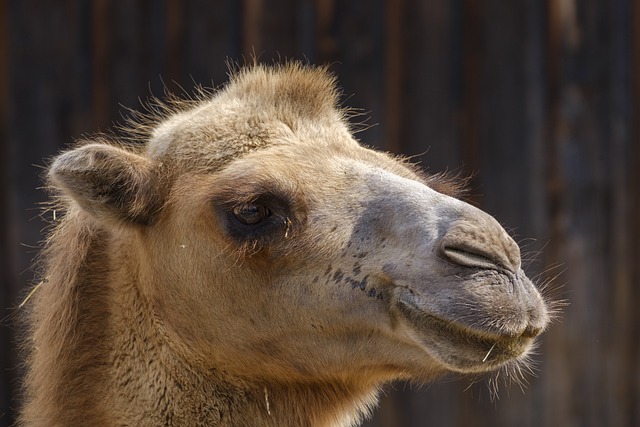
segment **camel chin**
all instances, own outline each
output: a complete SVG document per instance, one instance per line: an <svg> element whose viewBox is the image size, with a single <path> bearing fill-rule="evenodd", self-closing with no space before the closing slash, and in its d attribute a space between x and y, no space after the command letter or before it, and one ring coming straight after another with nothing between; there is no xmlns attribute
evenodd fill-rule
<svg viewBox="0 0 640 427"><path fill-rule="evenodd" d="M411 338L432 358L441 363L446 370L461 373L481 373L494 371L509 363L517 363L525 358L534 345L535 338L542 333L548 320L545 305L540 301L528 301L524 304L514 301L510 304L508 313L500 313L501 306L495 307L495 313L483 313L483 320L479 321L470 316L462 316L446 308L435 310L423 302L423 298L409 287L401 286L394 294L394 307L404 323ZM515 288L522 282L529 282L524 274L516 275L498 272L496 276L513 283ZM496 286L496 281L484 281L473 285L487 287ZM524 323L521 318L528 318Z"/></svg>
<svg viewBox="0 0 640 427"><path fill-rule="evenodd" d="M415 335L426 351L445 366L448 370L463 373L473 373L493 371L505 364L526 354L533 344L534 337L524 336L509 336L491 335L482 330L474 329L453 320L445 319L434 316L405 301L399 301L398 308L412 328Z"/></svg>

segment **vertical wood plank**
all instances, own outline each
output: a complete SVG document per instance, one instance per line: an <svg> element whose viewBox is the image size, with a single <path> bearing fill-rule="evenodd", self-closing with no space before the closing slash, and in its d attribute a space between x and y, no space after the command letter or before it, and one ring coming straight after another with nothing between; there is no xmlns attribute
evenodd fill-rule
<svg viewBox="0 0 640 427"><path fill-rule="evenodd" d="M365 9L356 2L320 2L322 8L318 11L324 45L319 46L318 59L321 63L333 64L331 69L337 74L343 90L343 101L345 105L362 110L363 115L352 120L359 132L355 135L366 144L385 149L385 124L383 119L386 113L384 94L385 76L384 18L385 12L383 0L372 0ZM329 18L327 11L333 14Z"/></svg>
<svg viewBox="0 0 640 427"><path fill-rule="evenodd" d="M255 55L260 56L262 52L261 19L263 4L262 0L244 0L243 21L243 53L247 59Z"/></svg>
<svg viewBox="0 0 640 427"><path fill-rule="evenodd" d="M297 35L295 45L296 51L295 58L307 61L312 64L317 64L318 56L316 43L317 27L315 0L299 0L297 3L297 8L295 20L296 22L296 31Z"/></svg>
<svg viewBox="0 0 640 427"><path fill-rule="evenodd" d="M524 67L523 108L523 160L527 165L521 176L522 197L526 206L516 223L506 225L518 228L516 238L522 249L523 267L528 275L538 282L544 281L548 267L540 255L549 241L549 226L546 188L549 160L546 156L546 141L548 134L548 119L546 59L547 35L545 31L548 24L546 6L544 2L527 2L522 9L524 16L524 50L522 58ZM534 378L527 378L527 385L523 394L515 393L519 398L515 404L508 404L504 409L508 414L507 419L517 424L519 419L525 419L524 425L535 426L544 425L545 416L542 408L546 408L549 395L546 386L552 379L543 373L547 368L550 353L541 351L533 356L537 370ZM544 348L547 337L543 335L538 344ZM521 202L519 196L513 203Z"/></svg>
<svg viewBox="0 0 640 427"><path fill-rule="evenodd" d="M109 94L111 90L109 75L109 66L111 57L110 53L111 49L110 43L111 13L110 2L107 0L92 0L91 27L92 48L91 55L91 74L92 122L94 128L107 128L110 123L110 117L109 104L110 98Z"/></svg>
<svg viewBox="0 0 640 427"><path fill-rule="evenodd" d="M181 53L184 47L185 42L184 37L186 23L185 21L184 2L177 0L166 0L166 7L165 11L166 17L166 39L167 53L166 76L168 82L177 82L181 80L183 71L183 59Z"/></svg>
<svg viewBox="0 0 640 427"><path fill-rule="evenodd" d="M140 108L140 101L145 99L152 94L161 95L163 91L161 75L165 72L157 58L157 49L164 49L165 38L153 39L153 19L159 16L156 9L163 10L161 2L115 0L111 4L111 12L107 17L111 31L110 66L108 70L110 92L109 113L111 118L117 118L122 114L126 115L126 108ZM161 47L154 48L158 43Z"/></svg>
<svg viewBox="0 0 640 427"><path fill-rule="evenodd" d="M306 61L311 61L317 58L316 45L315 41L317 20L315 14L314 4L312 0L275 0L264 3L259 0L246 0L244 14L244 47L245 55L255 55L259 62L268 64L277 63L294 59Z"/></svg>
<svg viewBox="0 0 640 427"><path fill-rule="evenodd" d="M10 182L9 170L10 158L10 141L8 137L9 84L9 69L10 63L9 46L11 35L9 29L9 14L7 2L2 1L0 5L0 203L1 207L0 212L0 426L10 426L14 417L13 410L15 406L15 374L16 358L15 349L11 344L15 337L4 318L9 314L10 307L14 306L15 297L18 291L17 284L13 279L13 251L10 251L10 241L9 234L11 227L9 212L10 200L9 196Z"/></svg>
<svg viewBox="0 0 640 427"><path fill-rule="evenodd" d="M301 1L291 0L270 0L262 5L260 12L260 21L258 25L260 44L260 50L256 52L259 56L261 62L270 63L286 59L299 58L301 53L298 49L297 43L300 35L297 24L298 14L298 9L302 3Z"/></svg>
<svg viewBox="0 0 640 427"><path fill-rule="evenodd" d="M521 229L520 234L529 240L518 241L524 246L523 253L526 258L536 258L537 262L525 263L527 273L536 277L543 269L543 260L535 256L541 252L549 239L548 231L546 185L549 160L546 156L546 141L548 134L548 112L547 95L548 81L546 73L547 22L547 10L544 2L528 2L523 8L525 19L525 32L523 60L525 85L522 103L524 104L524 133L523 138L526 149L524 154L528 167L524 185L529 198L524 225L520 224Z"/></svg>
<svg viewBox="0 0 640 427"><path fill-rule="evenodd" d="M525 133L525 75L524 71L525 51L523 44L526 39L525 11L522 4L515 2L485 1L478 4L481 9L481 15L476 17L480 26L477 37L482 41L476 61L480 61L478 72L475 76L468 76L469 80L476 79L475 83L470 84L480 97L480 103L470 100L478 110L471 113L479 122L475 141L469 143L472 155L477 156L478 176L478 183L482 192L481 206L509 228L521 222L520 218L527 218L528 201L523 189L527 188L526 177L530 166L524 154L528 151ZM494 28L500 28L499 32Z"/></svg>
<svg viewBox="0 0 640 427"><path fill-rule="evenodd" d="M610 29L609 82L610 87L608 117L610 161L611 209L609 224L610 244L611 279L613 322L617 326L612 332L612 343L609 357L613 363L607 363L605 367L606 395L607 421L613 425L623 425L631 422L634 408L637 404L634 381L630 381L626 369L640 359L633 357L638 335L633 336L636 313L634 302L640 299L633 299L635 287L632 280L632 251L629 226L632 222L632 205L638 189L631 179L631 170L635 167L630 161L632 140L631 111L632 82L630 77L631 69L631 27L632 21L629 16L630 3L626 0L615 0L610 3L611 12L607 24ZM612 410L618 405L621 410Z"/></svg>
<svg viewBox="0 0 640 427"><path fill-rule="evenodd" d="M563 195L565 191L565 185L560 170L559 154L557 139L564 129L560 119L561 109L562 69L561 65L563 52L562 46L563 16L560 1L548 0L547 5L548 22L547 27L547 93L548 111L546 149L546 156L548 160L547 173L547 216L549 220L549 245L545 248L544 257L547 264L559 260L564 260L562 243L565 239L563 235ZM551 328L546 337L542 351L553 352L553 357L548 357L547 369L543 375L555 379L545 383L545 390L548 395L570 396L572 392L569 372L565 369L567 362L568 343L560 328ZM562 404L552 404L546 398L543 412L545 426L553 423L566 424L572 422L571 413L573 412L564 398Z"/></svg>
<svg viewBox="0 0 640 427"><path fill-rule="evenodd" d="M483 43L481 27L481 4L476 0L462 0L462 24L458 27L462 35L462 76L463 80L462 84L461 105L459 114L461 123L461 152L465 168L471 177L470 184L471 192L469 198L474 204L478 203L479 196L477 193L479 186L477 174L480 164L480 133L481 119L480 115L482 110L480 88L480 76L482 67Z"/></svg>
<svg viewBox="0 0 640 427"><path fill-rule="evenodd" d="M456 114L456 87L461 83L455 80L458 75L456 71L460 64L456 64L454 55L451 49L454 44L454 31L459 28L457 9L460 3L441 0L427 2L412 0L406 0L402 26L402 36L398 44L390 48L400 51L403 59L403 83L400 89L403 108L400 136L402 152L415 157L426 169L438 172L460 168L462 164Z"/></svg>
<svg viewBox="0 0 640 427"><path fill-rule="evenodd" d="M629 194L624 196L630 197L630 217L628 221L631 257L630 262L631 269L630 273L631 281L634 285L630 289L629 302L640 301L640 290L637 285L640 281L640 169L637 165L640 165L640 3L632 2L630 6L631 34L631 53L630 68L632 97L631 106L631 141L629 153L629 161L631 165ZM636 362L640 359L640 329L640 320L635 309L632 314L633 322L629 331L632 347L630 351L630 359L634 361L631 366L626 367L631 371L626 374L631 382L630 391L630 398L633 404L629 417L630 425L640 425L640 364Z"/></svg>
<svg viewBox="0 0 640 427"><path fill-rule="evenodd" d="M216 7L212 7L210 1L204 0L196 0L187 2L177 2L183 7L182 14L181 34L175 34L178 39L174 42L180 47L169 56L169 68L173 67L179 70L178 74L173 77L188 93L195 84L214 87L224 83L227 79L227 61L238 61L242 64L243 46L243 3L235 0L228 0L217 2ZM177 18L167 18L173 20Z"/></svg>
<svg viewBox="0 0 640 427"><path fill-rule="evenodd" d="M385 117L386 123L386 140L385 149L398 154L401 150L403 133L402 129L404 113L404 101L401 97L404 77L404 57L403 40L405 9L405 0L398 0L392 2L388 2L386 6L387 13L386 22L386 85L386 113Z"/></svg>
<svg viewBox="0 0 640 427"><path fill-rule="evenodd" d="M315 36L316 40L315 45L317 51L316 58L317 63L322 64L326 64L335 61L337 54L338 42L332 29L333 23L333 19L335 15L336 0L315 0L314 6L315 10L315 28L316 26Z"/></svg>

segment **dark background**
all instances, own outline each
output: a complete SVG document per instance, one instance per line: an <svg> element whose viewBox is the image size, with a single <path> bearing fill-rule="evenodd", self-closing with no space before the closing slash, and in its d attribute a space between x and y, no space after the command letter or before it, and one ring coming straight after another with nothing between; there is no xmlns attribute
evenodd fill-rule
<svg viewBox="0 0 640 427"><path fill-rule="evenodd" d="M48 158L81 135L107 129L151 94L161 95L165 85L174 92L190 92L195 83L217 86L226 80L225 58L241 61L255 52L263 63L279 58L305 58L312 63L330 63L345 91L344 104L367 111L372 126L358 135L363 142L385 150L412 155L429 171L457 171L472 176L470 201L497 217L535 259L526 270L542 281L553 279L555 294L569 302L562 316L543 337L537 357L537 373L522 392L518 386L502 387L499 400L492 403L486 381L469 387L470 379L452 377L417 390L401 382L388 390L370 426L640 426L640 320L637 307L640 293L640 5L630 0L567 0L527 1L505 0L322 0L134 1L130 0L0 1L0 320L0 426L10 425L15 414L20 372L15 346L16 325L10 320L34 279L30 265L43 236L38 203L46 199L39 176Z"/></svg>

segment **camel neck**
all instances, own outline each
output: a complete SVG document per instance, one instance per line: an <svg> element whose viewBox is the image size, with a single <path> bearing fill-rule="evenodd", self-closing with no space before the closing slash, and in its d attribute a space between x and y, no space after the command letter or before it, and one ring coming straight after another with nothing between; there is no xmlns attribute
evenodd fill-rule
<svg viewBox="0 0 640 427"><path fill-rule="evenodd" d="M222 426L349 426L375 402L375 390L350 385L345 381L309 382L259 381L240 378L197 358L169 335L148 299L142 294L135 259L127 253L130 243L120 241L112 234L74 219L73 212L54 234L47 249L49 264L43 284L35 294L31 318L31 368L26 380L32 393L26 395L21 424L49 426L62 425ZM74 250L75 257L68 258L69 248Z"/></svg>
<svg viewBox="0 0 640 427"><path fill-rule="evenodd" d="M359 420L359 414L375 404L375 390L358 388L343 381L296 383L248 380L226 372L221 368L210 365L175 340L155 314L154 307L140 291L140 284L115 277L118 288L112 292L113 351L112 362L113 366L112 387L119 408L128 408L118 414L120 424L159 425L245 426L348 426ZM127 272L126 277L136 277L135 272Z"/></svg>
<svg viewBox="0 0 640 427"><path fill-rule="evenodd" d="M77 220L78 213L71 211L58 225L48 242L45 252L45 274L33 295L27 319L30 327L28 339L24 344L29 350L29 368L25 380L25 403L19 423L28 426L103 425L108 416L102 405L109 373L110 335L110 313L108 306L110 288L105 281L105 270L99 260L106 255L106 236L100 231Z"/></svg>
<svg viewBox="0 0 640 427"><path fill-rule="evenodd" d="M128 325L140 325L146 322L150 332L143 337L135 331L121 329L116 341L113 360L114 374L112 378L118 407L128 409L118 414L120 423L145 425L258 426L348 426L359 420L361 411L367 411L375 402L375 394L367 390L360 391L338 382L280 383L251 381L233 376L219 369L196 366L181 355L177 354L173 346L167 343L163 334L151 320L134 317Z"/></svg>

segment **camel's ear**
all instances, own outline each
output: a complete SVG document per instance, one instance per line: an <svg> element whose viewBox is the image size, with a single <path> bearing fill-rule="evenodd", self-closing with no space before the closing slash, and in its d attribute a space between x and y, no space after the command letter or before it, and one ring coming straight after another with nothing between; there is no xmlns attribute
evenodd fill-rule
<svg viewBox="0 0 640 427"><path fill-rule="evenodd" d="M49 170L49 180L53 186L61 190L79 204L81 208L97 218L146 225L150 224L162 205L162 196L158 178L152 162L144 157L121 148L110 145L96 143L87 145L65 152L56 158Z"/></svg>

